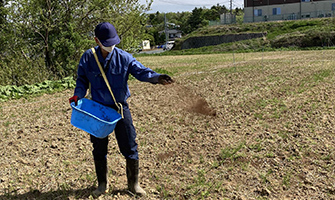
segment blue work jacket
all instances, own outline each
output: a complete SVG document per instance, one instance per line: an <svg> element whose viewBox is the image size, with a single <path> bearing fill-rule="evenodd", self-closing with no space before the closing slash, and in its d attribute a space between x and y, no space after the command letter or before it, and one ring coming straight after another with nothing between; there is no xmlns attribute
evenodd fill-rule
<svg viewBox="0 0 335 200"><path fill-rule="evenodd" d="M139 62L130 54L116 47L114 49L105 59L102 56L99 45L95 47L95 48L99 61L104 69L107 78L115 98L118 103L126 103L127 98L131 97L127 81L130 74L140 81L153 83L154 84L158 83L158 77L161 75L144 66ZM78 68L78 76L74 93L79 99L85 97L88 87L91 82L91 95L93 100L107 106L111 106L115 104L94 57L92 50L88 49L81 57Z"/></svg>

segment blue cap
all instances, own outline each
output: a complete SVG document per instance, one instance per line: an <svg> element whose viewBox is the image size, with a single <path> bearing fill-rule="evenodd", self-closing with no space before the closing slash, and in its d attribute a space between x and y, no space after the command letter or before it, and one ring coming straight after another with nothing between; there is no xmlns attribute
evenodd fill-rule
<svg viewBox="0 0 335 200"><path fill-rule="evenodd" d="M108 47L119 44L120 43L120 39L114 26L111 24L107 22L103 22L99 24L98 24L95 29L95 35L99 40L103 46Z"/></svg>

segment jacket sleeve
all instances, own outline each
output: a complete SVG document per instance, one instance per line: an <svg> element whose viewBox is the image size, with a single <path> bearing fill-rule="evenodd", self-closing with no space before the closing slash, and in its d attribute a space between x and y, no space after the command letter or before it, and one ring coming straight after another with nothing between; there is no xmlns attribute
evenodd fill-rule
<svg viewBox="0 0 335 200"><path fill-rule="evenodd" d="M151 69L146 67L138 61L135 59L134 59L130 62L129 67L130 74L140 81L154 83L152 84L157 84L158 82L158 78L160 75L161 74L157 73Z"/></svg>
<svg viewBox="0 0 335 200"><path fill-rule="evenodd" d="M87 59L85 62L85 53L82 57L78 66L78 70L77 74L78 76L76 82L76 87L74 93L74 95L76 95L80 98L78 99L84 98L87 92L87 90L89 86L89 81L86 75L85 69L87 69Z"/></svg>

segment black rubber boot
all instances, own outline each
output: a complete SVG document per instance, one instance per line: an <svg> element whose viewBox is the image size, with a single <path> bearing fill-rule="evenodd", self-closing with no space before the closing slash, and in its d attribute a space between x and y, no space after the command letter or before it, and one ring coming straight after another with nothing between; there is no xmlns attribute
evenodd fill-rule
<svg viewBox="0 0 335 200"><path fill-rule="evenodd" d="M140 187L138 182L139 168L139 162L138 160L126 159L126 170L128 182L128 189L132 194L141 196L145 196L146 194L146 192Z"/></svg>
<svg viewBox="0 0 335 200"><path fill-rule="evenodd" d="M107 160L94 160L96 172L97 177L98 181L98 188L94 191L93 192L93 196L100 196L101 194L105 194L107 191Z"/></svg>

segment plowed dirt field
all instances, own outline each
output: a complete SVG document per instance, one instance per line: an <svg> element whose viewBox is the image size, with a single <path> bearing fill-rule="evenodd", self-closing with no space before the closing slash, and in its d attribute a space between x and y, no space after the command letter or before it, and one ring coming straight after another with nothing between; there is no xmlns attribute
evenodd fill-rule
<svg viewBox="0 0 335 200"><path fill-rule="evenodd" d="M166 86L149 84L134 80L128 81L132 95L128 100L137 132L140 160L140 183L147 193L146 199L335 199L334 149L335 145L335 122L334 113L335 93L334 74L335 66L335 50L321 50L319 51L285 51L281 52L226 54L182 56L154 56L137 58L145 65L153 69L164 70L171 74L176 83ZM0 199L91 199L90 193L94 190L96 183L92 154L92 148L88 134L70 125L71 111L68 101L74 91L68 90L60 93L43 95L26 99L12 100L0 103ZM126 191L126 178L125 161L119 151L114 135L109 136L108 172L109 192L98 199L132 199Z"/></svg>

